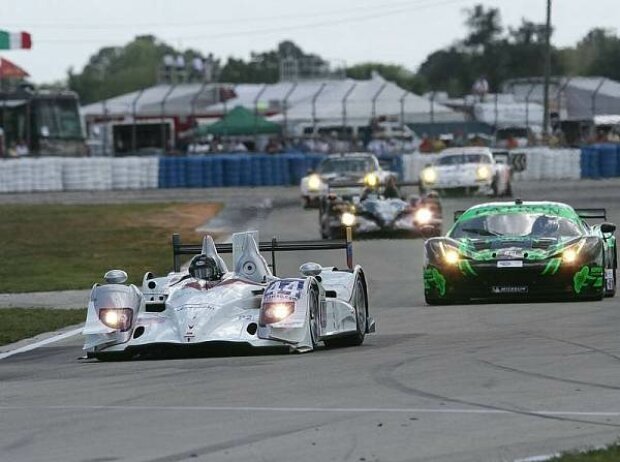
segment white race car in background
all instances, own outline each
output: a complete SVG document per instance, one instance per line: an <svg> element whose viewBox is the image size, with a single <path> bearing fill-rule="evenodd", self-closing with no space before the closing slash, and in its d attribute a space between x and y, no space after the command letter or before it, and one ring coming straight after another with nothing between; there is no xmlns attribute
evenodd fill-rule
<svg viewBox="0 0 620 462"><path fill-rule="evenodd" d="M479 193L484 195L507 196L512 195L511 174L511 167L506 163L500 163L494 159L492 151L485 147L466 147L462 148L451 148L443 150L432 163L420 171L420 189L421 193L433 190L440 192L461 192L467 194L474 194Z"/></svg>
<svg viewBox="0 0 620 462"><path fill-rule="evenodd" d="M226 351L235 346L263 348L280 347L292 352L308 352L323 342L327 347L361 345L366 334L374 331L374 321L368 314L368 293L365 275L360 265L344 271L310 262L301 265L299 277L281 278L275 277L259 250L270 251L273 259L277 251L316 250L346 248L349 263L352 259L351 242L331 243L307 241L257 243L257 232L233 234L233 244L218 244L222 252L232 252L234 271L228 270L211 237L205 237L202 246L183 245L172 239L176 266L180 255L199 254L192 261L212 264L217 278L207 278L190 263L190 270L173 272L164 277L155 277L150 273L145 274L141 288L125 284L128 275L120 270L111 270L105 276L106 284L93 286L84 331L86 356L101 359L123 359L156 353L196 351L196 347L213 348L220 346Z"/></svg>
<svg viewBox="0 0 620 462"><path fill-rule="evenodd" d="M341 195L350 196L359 195L366 184L373 187L379 184L384 184L390 176L395 176L394 172L383 170L376 156L369 153L345 153L326 156L319 165L316 171L303 178L300 184L302 203L303 207L318 207L321 198L327 195L330 188L342 184L359 184L359 187L351 187L348 192L341 189Z"/></svg>

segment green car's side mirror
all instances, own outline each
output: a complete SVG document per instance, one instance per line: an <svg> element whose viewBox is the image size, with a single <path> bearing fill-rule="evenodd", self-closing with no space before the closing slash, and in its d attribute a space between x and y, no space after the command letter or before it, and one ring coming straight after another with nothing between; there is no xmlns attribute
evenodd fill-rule
<svg viewBox="0 0 620 462"><path fill-rule="evenodd" d="M612 223L605 222L600 225L600 229L603 234L610 234L614 233L616 229L616 225Z"/></svg>

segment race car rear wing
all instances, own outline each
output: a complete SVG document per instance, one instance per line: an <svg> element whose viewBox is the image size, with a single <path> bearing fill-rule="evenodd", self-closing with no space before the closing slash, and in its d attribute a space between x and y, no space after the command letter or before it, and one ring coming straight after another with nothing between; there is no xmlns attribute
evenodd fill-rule
<svg viewBox="0 0 620 462"><path fill-rule="evenodd" d="M367 186L363 183L341 183L334 185L328 185L328 194L333 191L340 189L349 188L358 188L362 189ZM419 186L419 182L398 182L397 180L396 187L410 187ZM386 184L379 184L378 187L383 188Z"/></svg>
<svg viewBox="0 0 620 462"><path fill-rule="evenodd" d="M463 213L465 213L465 210L458 210L454 212L454 221L458 221L457 220Z"/></svg>
<svg viewBox="0 0 620 462"><path fill-rule="evenodd" d="M607 220L606 209L602 208L576 208L575 211L581 219L596 219Z"/></svg>
<svg viewBox="0 0 620 462"><path fill-rule="evenodd" d="M327 241L278 241L275 237L270 241L258 243L259 251L264 252L269 252L271 255L271 268L273 275L276 275L276 252L303 251L334 250L339 250L344 249L346 254L347 267L353 270L353 264L352 241L349 237L346 239ZM173 261L173 267L175 272L179 272L181 264L180 257L184 255L199 255L202 251L202 244L183 244L179 234L175 233L172 237ZM233 243L216 243L216 248L218 253L229 254L233 252Z"/></svg>

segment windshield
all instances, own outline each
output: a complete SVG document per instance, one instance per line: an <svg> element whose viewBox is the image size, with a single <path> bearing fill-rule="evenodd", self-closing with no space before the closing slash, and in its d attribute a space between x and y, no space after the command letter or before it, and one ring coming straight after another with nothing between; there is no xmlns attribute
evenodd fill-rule
<svg viewBox="0 0 620 462"><path fill-rule="evenodd" d="M38 102L38 112L37 116L40 133L41 136L46 137L62 139L73 139L82 138L81 123L76 100L70 99L43 99Z"/></svg>
<svg viewBox="0 0 620 462"><path fill-rule="evenodd" d="M506 213L481 216L458 222L450 233L450 237L457 239L462 238L476 238L496 236L509 237L525 237L537 239L542 238L569 238L583 235L583 230L579 224L565 218L537 213Z"/></svg>
<svg viewBox="0 0 620 462"><path fill-rule="evenodd" d="M436 163L438 165L457 165L471 163L491 163L489 156L481 154L458 154L456 155L451 155L443 156L438 159Z"/></svg>
<svg viewBox="0 0 620 462"><path fill-rule="evenodd" d="M335 158L324 160L319 167L318 171L322 174L331 173L336 173L340 174L349 173L364 173L375 170L375 166L372 158Z"/></svg>

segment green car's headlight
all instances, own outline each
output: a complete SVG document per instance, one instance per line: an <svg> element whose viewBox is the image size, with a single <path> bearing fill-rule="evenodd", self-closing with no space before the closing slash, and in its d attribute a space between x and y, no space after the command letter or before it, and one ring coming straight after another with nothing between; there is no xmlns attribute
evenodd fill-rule
<svg viewBox="0 0 620 462"><path fill-rule="evenodd" d="M584 246L586 241L582 239L581 241L566 248L561 254L562 262L569 264L575 263L578 259L581 251Z"/></svg>

